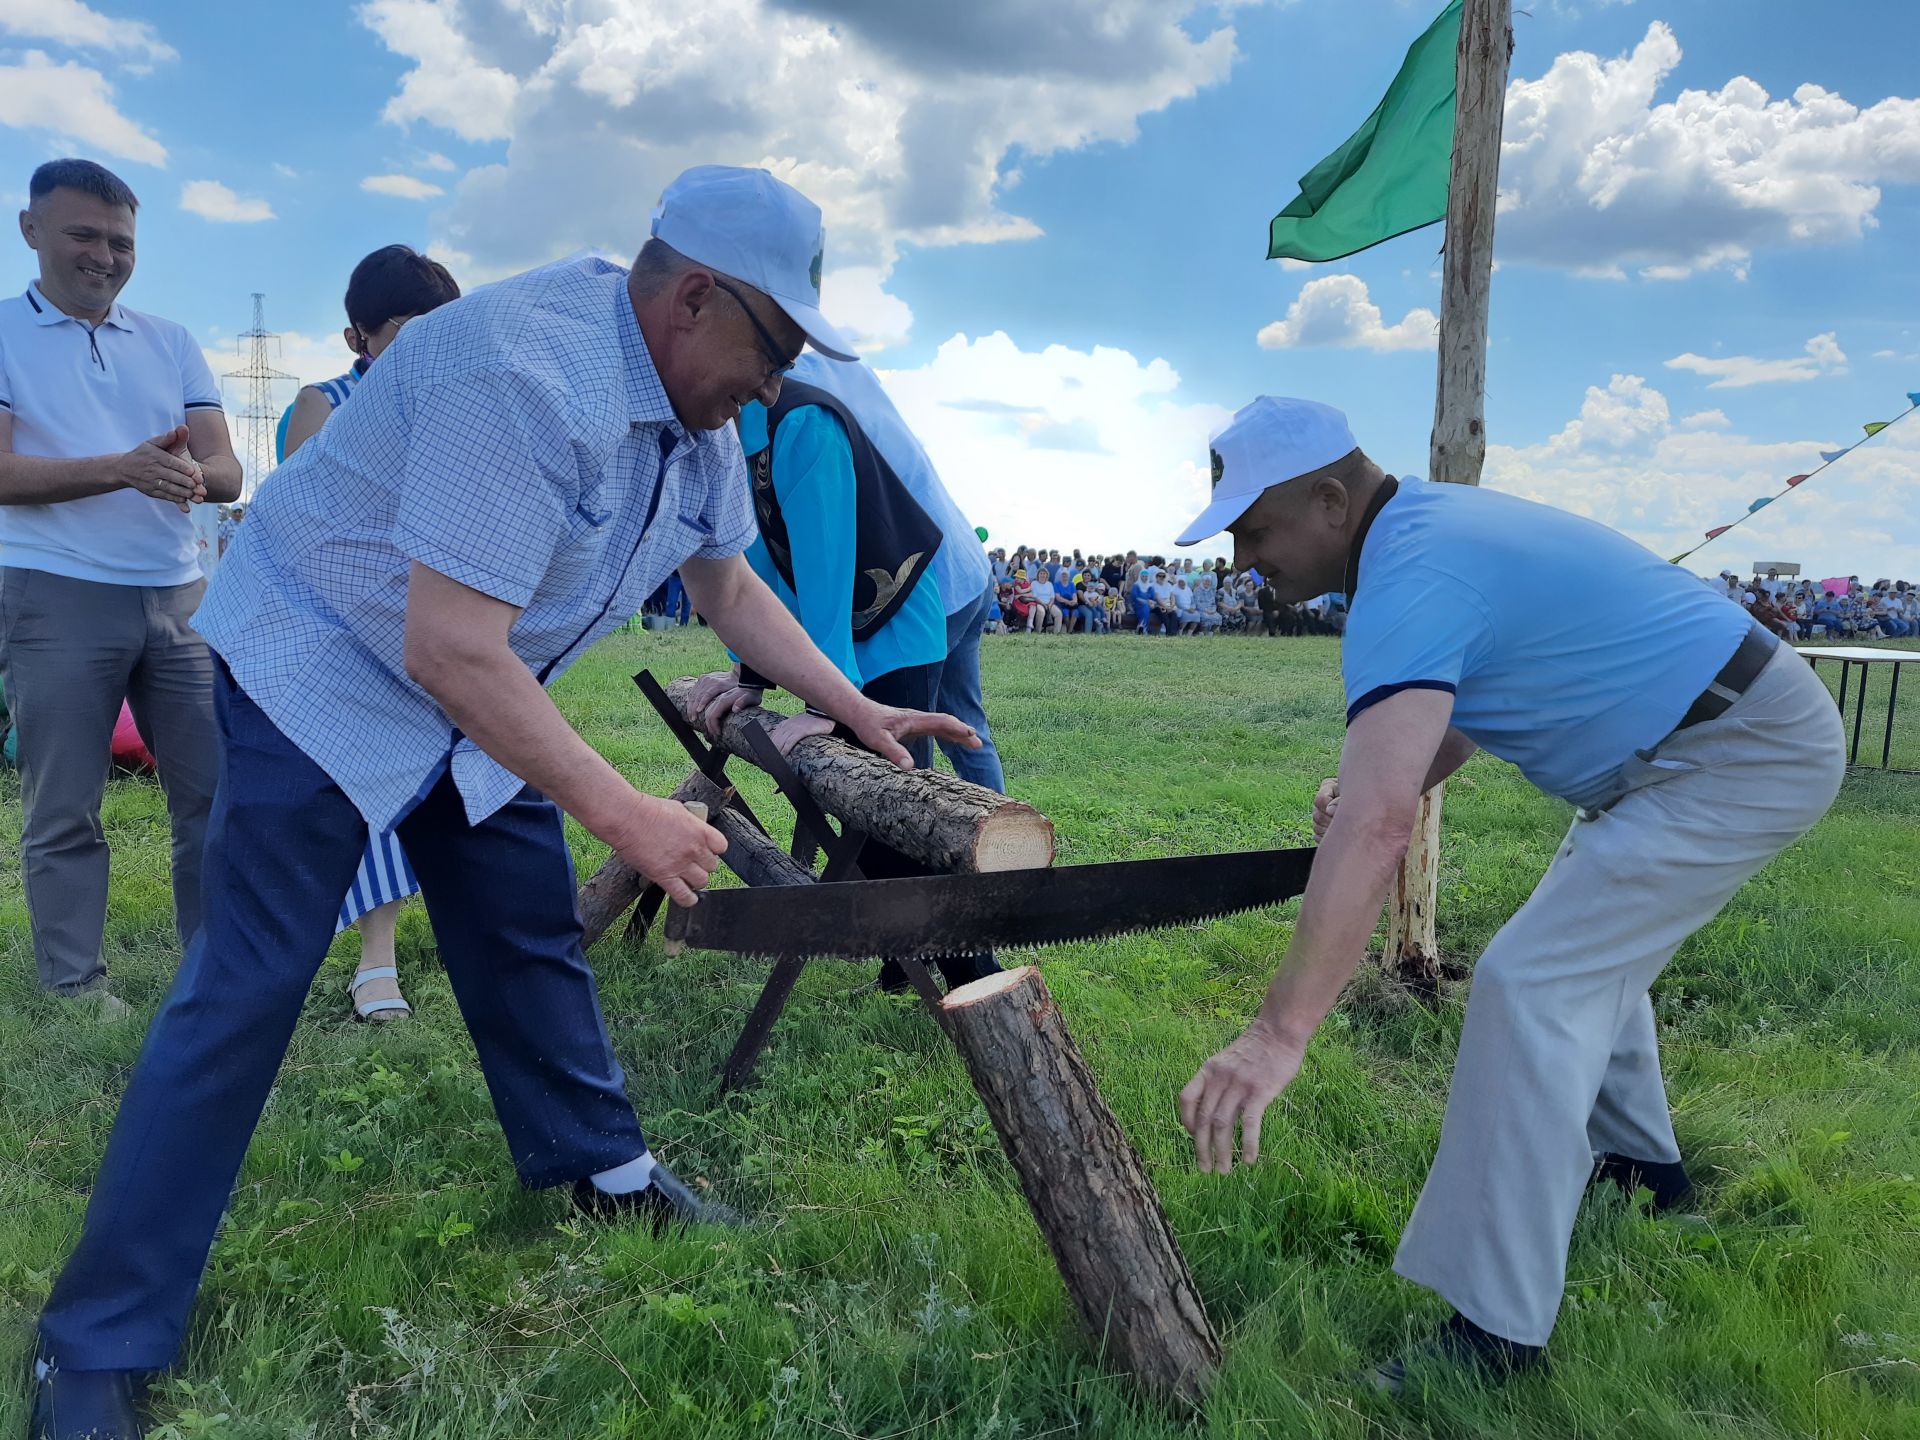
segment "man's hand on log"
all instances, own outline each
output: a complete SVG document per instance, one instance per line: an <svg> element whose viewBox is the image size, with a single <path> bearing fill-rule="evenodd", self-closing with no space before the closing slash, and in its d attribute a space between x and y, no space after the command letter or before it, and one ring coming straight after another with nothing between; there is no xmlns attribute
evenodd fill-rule
<svg viewBox="0 0 1920 1440"><path fill-rule="evenodd" d="M1262 1121L1267 1108L1297 1074L1303 1059L1303 1047L1290 1041L1257 1020L1242 1035L1207 1061L1179 1095L1181 1122L1194 1139L1198 1167L1204 1172L1227 1174L1234 1165L1234 1131L1237 1123L1241 1133L1242 1163L1250 1165L1258 1161Z"/></svg>
<svg viewBox="0 0 1920 1440"><path fill-rule="evenodd" d="M836 723L829 718L809 712L802 712L783 719L773 730L769 738L782 756L789 755L793 747L801 741L811 737L831 734Z"/></svg>
<svg viewBox="0 0 1920 1440"><path fill-rule="evenodd" d="M725 670L702 675L696 681L687 698L685 713L687 721L704 729L710 738L717 739L729 716L737 711L758 706L762 703L764 692L759 687L743 685L736 670Z"/></svg>
<svg viewBox="0 0 1920 1440"><path fill-rule="evenodd" d="M1339 799L1339 783L1337 777L1330 777L1322 782L1316 794L1313 805L1313 832L1316 844L1322 841L1330 824Z"/></svg>
<svg viewBox="0 0 1920 1440"><path fill-rule="evenodd" d="M673 903L688 907L698 902L696 892L707 885L729 843L723 835L677 801L646 795L635 796L641 802L630 824L615 833L602 835L625 863L662 889Z"/></svg>
<svg viewBox="0 0 1920 1440"><path fill-rule="evenodd" d="M900 742L920 735L959 744L966 748L979 748L981 743L972 727L950 715L881 705L869 702L846 721L863 746L905 770L915 769L912 757Z"/></svg>

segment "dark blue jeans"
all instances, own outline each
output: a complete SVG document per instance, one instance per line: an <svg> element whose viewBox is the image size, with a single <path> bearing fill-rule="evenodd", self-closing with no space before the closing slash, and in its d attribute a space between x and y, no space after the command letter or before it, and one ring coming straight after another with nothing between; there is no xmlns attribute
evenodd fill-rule
<svg viewBox="0 0 1920 1440"><path fill-rule="evenodd" d="M997 792L1005 792L1004 774L985 711L980 666L980 650L985 618L992 602L985 592L973 605L948 616L946 659L941 669L932 708L948 713L972 726L982 743L977 751L941 741L941 748L959 777Z"/></svg>
<svg viewBox="0 0 1920 1440"><path fill-rule="evenodd" d="M203 865L205 921L149 1031L117 1116L77 1247L55 1286L39 1325L48 1359L73 1370L161 1369L174 1359L219 1221L366 842L367 825L349 798L259 710L220 665L214 683L222 752ZM530 788L480 825L468 825L458 791L443 770L396 827L417 874L445 965L521 1178L530 1188L566 1182L633 1160L646 1146L599 1010L594 979L580 949L574 875L558 809Z"/></svg>

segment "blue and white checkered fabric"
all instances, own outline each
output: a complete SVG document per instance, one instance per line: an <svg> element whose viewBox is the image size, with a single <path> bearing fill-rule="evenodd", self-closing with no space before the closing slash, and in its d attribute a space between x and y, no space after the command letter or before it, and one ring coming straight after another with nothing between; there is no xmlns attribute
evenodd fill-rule
<svg viewBox="0 0 1920 1440"><path fill-rule="evenodd" d="M687 433L674 416L626 295L626 271L601 259L568 260L495 284L410 322L331 420L261 487L194 623L252 699L344 789L377 834L404 810L451 751L453 775L475 824L501 807L524 783L460 736L438 704L405 674L403 647L407 577L413 561L523 610L509 637L513 651L547 684L594 642L622 624L687 557L721 558L741 552L756 534L747 475L734 429Z"/></svg>

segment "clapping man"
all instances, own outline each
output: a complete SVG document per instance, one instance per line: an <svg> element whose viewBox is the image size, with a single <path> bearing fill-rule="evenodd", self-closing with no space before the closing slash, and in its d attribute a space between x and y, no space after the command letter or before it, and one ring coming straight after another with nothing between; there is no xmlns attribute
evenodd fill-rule
<svg viewBox="0 0 1920 1440"><path fill-rule="evenodd" d="M137 199L123 181L92 161L51 160L33 172L19 230L38 260L39 278L0 306L0 672L17 731L23 814L20 860L39 981L54 994L82 999L109 1019L127 1012L108 989L102 946L109 885L109 852L99 818L113 730L125 700L157 765L170 813L176 931L184 948L200 927L202 843L218 770L210 656L188 624L206 590L190 505L235 500L242 488L215 381L192 335L178 324L129 309L117 301L135 268Z"/></svg>

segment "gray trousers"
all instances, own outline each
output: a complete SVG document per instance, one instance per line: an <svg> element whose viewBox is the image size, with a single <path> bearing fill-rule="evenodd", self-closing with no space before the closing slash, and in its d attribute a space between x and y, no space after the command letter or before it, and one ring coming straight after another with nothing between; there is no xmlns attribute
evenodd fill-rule
<svg viewBox="0 0 1920 1440"><path fill-rule="evenodd" d="M1599 813L1581 812L1533 895L1494 938L1476 966L1437 1156L1395 1258L1398 1273L1439 1293L1471 1321L1498 1335L1533 1346L1546 1343L1561 1302L1571 1230L1597 1154L1610 1151L1653 1162L1679 1159L1660 1070L1649 987L1683 941L1718 913L1742 884L1826 813L1845 773L1842 727L1831 696L1804 661L1783 644L1747 692L1718 718L1679 732L1630 765L1620 797Z"/></svg>
<svg viewBox="0 0 1920 1440"><path fill-rule="evenodd" d="M109 856L99 814L110 767L111 737L123 699L129 704L143 740L156 759L170 814L175 918L182 947L201 924L201 855L207 816L217 779L219 748L212 703L212 663L206 645L188 624L206 589L204 580L173 587L144 587L77 580L34 569L0 568L0 672L15 723L24 814L20 858L39 979L49 989L71 993L100 983L106 974L101 949L108 895Z"/></svg>

